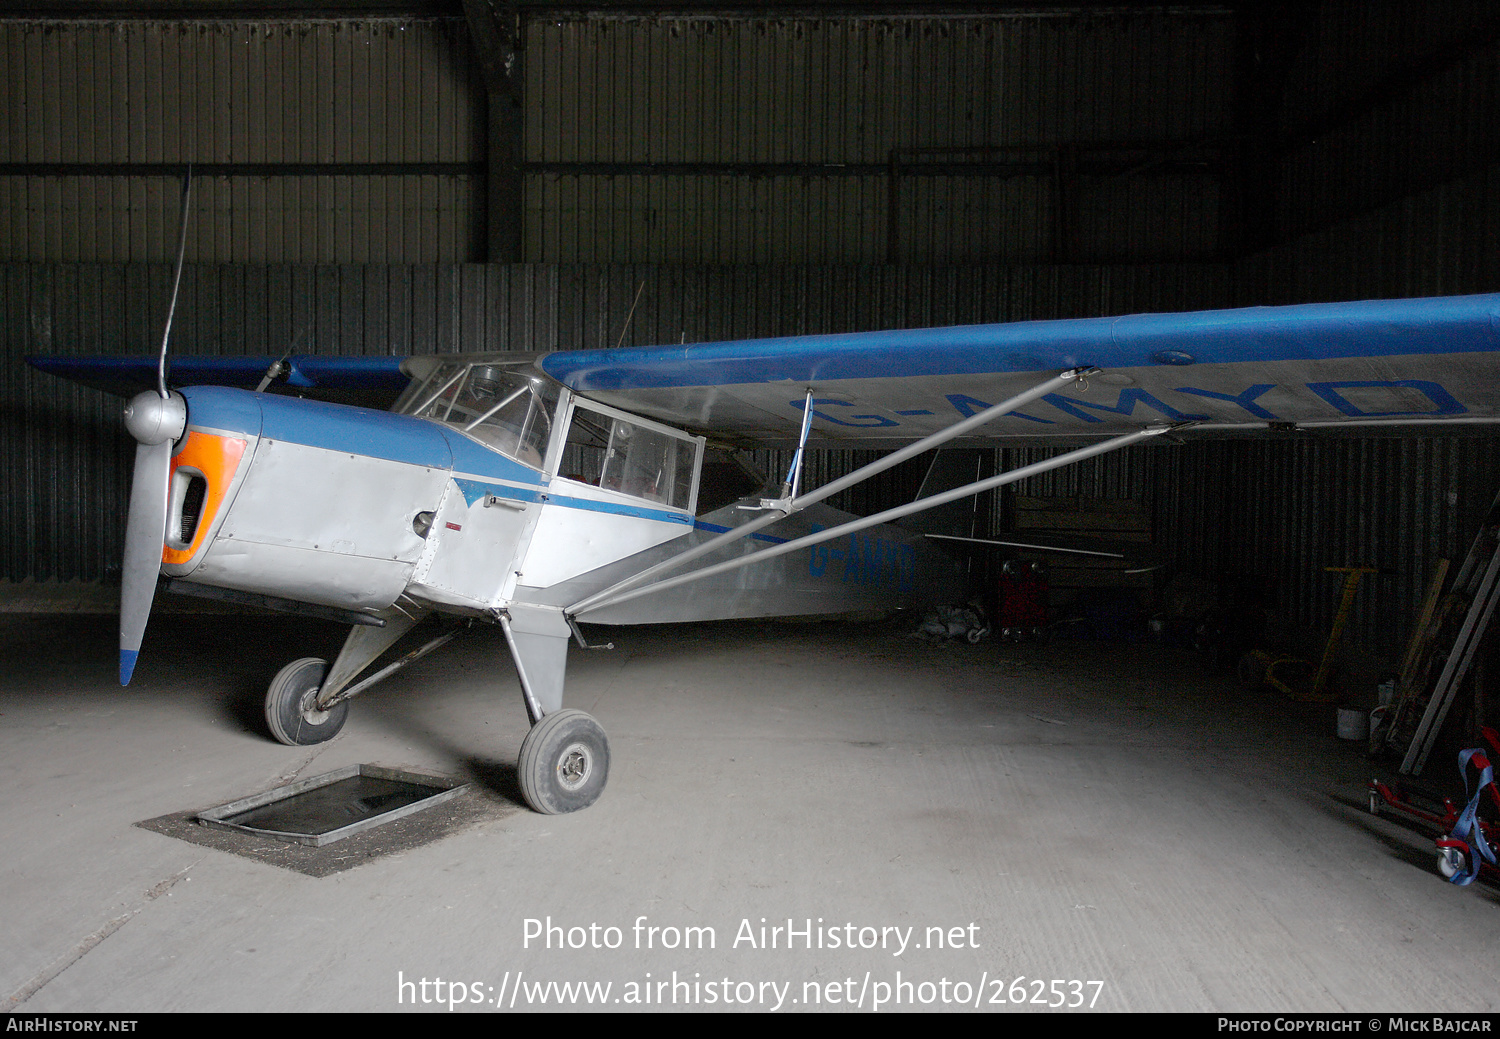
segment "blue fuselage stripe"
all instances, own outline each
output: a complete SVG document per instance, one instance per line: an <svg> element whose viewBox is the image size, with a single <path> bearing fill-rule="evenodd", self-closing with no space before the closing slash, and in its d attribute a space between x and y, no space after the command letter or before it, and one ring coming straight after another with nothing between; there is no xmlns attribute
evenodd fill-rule
<svg viewBox="0 0 1500 1039"><path fill-rule="evenodd" d="M263 436L276 440L409 464L448 469L454 465L453 451L441 428L418 419L379 411L277 396L264 396L261 403L264 416Z"/></svg>
<svg viewBox="0 0 1500 1039"><path fill-rule="evenodd" d="M440 426L426 420L416 419L415 421L437 428L445 437L452 452L454 470L480 476L540 486L544 480L541 472L507 457L470 439L460 432Z"/></svg>
<svg viewBox="0 0 1500 1039"><path fill-rule="evenodd" d="M606 514L625 516L686 525L692 522L686 514L626 504L556 494L552 491L491 484L456 474L454 479L469 506L487 494L516 502L538 503Z"/></svg>
<svg viewBox="0 0 1500 1039"><path fill-rule="evenodd" d="M725 533L734 528L728 526L706 522L701 520L695 520L693 524L695 529L713 533ZM760 533L753 533L748 535L750 539L762 541L773 544L781 544L791 539Z"/></svg>

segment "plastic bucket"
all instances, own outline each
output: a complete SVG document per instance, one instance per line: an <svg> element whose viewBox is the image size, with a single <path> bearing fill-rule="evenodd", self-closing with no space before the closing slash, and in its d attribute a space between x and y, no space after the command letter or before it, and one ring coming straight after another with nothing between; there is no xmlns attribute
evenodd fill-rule
<svg viewBox="0 0 1500 1039"><path fill-rule="evenodd" d="M1337 713L1337 734L1340 739L1364 741L1368 739L1369 727L1367 712L1363 709L1347 708L1340 708Z"/></svg>

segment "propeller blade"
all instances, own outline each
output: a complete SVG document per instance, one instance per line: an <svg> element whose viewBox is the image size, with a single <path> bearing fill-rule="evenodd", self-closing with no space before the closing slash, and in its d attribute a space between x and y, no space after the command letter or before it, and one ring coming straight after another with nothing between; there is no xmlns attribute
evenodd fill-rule
<svg viewBox="0 0 1500 1039"><path fill-rule="evenodd" d="M181 394L172 393L165 399L148 390L131 400L124 413L126 427L137 442L122 570L120 683L128 686L144 635L161 566L166 529L171 458L175 440L181 437L186 427L186 406Z"/></svg>
<svg viewBox="0 0 1500 1039"><path fill-rule="evenodd" d="M121 601L120 657L120 684L129 685L151 609L161 565L166 523L172 442L168 440L158 444L138 444L137 448L124 550Z"/></svg>

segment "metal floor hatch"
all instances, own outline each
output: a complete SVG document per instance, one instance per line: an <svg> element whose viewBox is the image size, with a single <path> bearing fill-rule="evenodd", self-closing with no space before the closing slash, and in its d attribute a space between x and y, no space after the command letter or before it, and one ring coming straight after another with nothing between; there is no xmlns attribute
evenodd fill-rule
<svg viewBox="0 0 1500 1039"><path fill-rule="evenodd" d="M305 779L198 813L195 819L205 826L244 832L288 842L320 847L442 803L468 791L454 780L367 764L348 766L322 775Z"/></svg>

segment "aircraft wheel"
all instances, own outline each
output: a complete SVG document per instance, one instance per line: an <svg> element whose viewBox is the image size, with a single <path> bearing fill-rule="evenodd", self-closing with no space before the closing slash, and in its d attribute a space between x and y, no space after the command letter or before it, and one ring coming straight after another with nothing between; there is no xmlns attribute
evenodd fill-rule
<svg viewBox="0 0 1500 1039"><path fill-rule="evenodd" d="M270 732L279 742L291 746L319 744L333 738L341 729L347 716L348 702L341 703L326 711L317 710L315 700L326 673L327 662L318 658L304 658L294 661L282 669L270 683L265 700L265 713Z"/></svg>
<svg viewBox="0 0 1500 1039"><path fill-rule="evenodd" d="M1439 849L1437 865L1442 876L1449 879L1467 871L1469 862L1461 849L1453 847L1445 847Z"/></svg>
<svg viewBox="0 0 1500 1039"><path fill-rule="evenodd" d="M608 742L602 727L589 715L581 711L568 709L548 714L530 730L521 747L518 763L518 778L524 798L530 807L541 814L563 814L586 808L597 800L606 784L610 761Z"/></svg>

